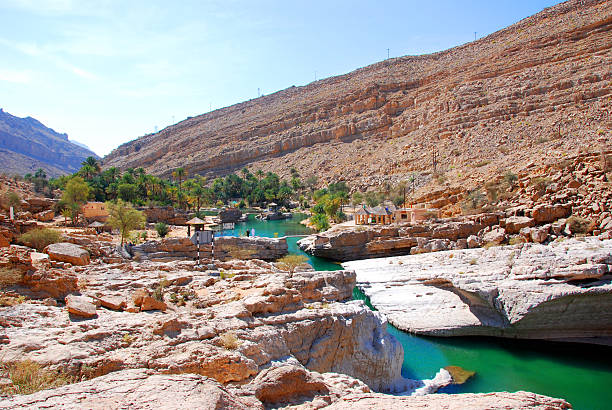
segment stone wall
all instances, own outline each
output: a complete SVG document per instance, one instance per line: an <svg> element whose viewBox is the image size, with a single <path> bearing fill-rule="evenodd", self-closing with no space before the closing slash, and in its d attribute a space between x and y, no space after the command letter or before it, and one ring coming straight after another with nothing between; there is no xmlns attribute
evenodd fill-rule
<svg viewBox="0 0 612 410"><path fill-rule="evenodd" d="M255 237L221 237L214 240L214 258L219 260L238 259L258 259L272 261L284 256L289 252L286 239ZM189 239L190 238L169 238L158 241L151 241L132 247L130 253L138 259L147 260L166 261L197 258L197 248ZM212 256L212 247L208 245L200 245L200 258L209 260Z"/></svg>

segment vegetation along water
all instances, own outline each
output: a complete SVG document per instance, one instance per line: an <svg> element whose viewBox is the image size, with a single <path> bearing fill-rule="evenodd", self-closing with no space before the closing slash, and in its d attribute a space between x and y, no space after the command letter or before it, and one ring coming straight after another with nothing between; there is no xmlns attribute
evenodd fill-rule
<svg viewBox="0 0 612 410"><path fill-rule="evenodd" d="M453 365L476 371L476 375L462 385L452 385L442 389L441 393L454 393L508 391L512 392L523 390L566 399L577 409L605 409L612 403L612 348L587 345L488 338L432 338L415 336L389 326L388 330L400 341L404 348L403 376L412 378L421 379L432 378L441 367ZM259 221L250 214L247 222L236 224L234 230L222 231L222 235L244 235L247 229L254 228L256 235L269 237L280 236L305 235L313 232L299 222L307 216L295 213L293 219L276 221ZM324 259L306 255L311 265L317 270L334 270L342 268L339 264ZM288 237L288 244L290 253L304 254L296 245L298 237ZM357 288L353 297L367 299Z"/></svg>

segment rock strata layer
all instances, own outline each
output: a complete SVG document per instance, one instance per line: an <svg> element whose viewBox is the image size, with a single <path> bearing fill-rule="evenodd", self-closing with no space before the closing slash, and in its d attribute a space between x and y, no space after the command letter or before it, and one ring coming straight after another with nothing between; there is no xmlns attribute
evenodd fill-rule
<svg viewBox="0 0 612 410"><path fill-rule="evenodd" d="M358 287L369 297L372 304L396 327L415 334L442 336L457 336L476 335L557 340L612 344L612 240L600 240L596 238L578 238L556 241L549 245L531 244L451 251L389 258L347 262L342 266L356 271Z"/></svg>
<svg viewBox="0 0 612 410"><path fill-rule="evenodd" d="M188 175L200 174L214 177L247 167L288 175L293 166L302 176L317 175L321 183L344 180L356 185L374 185L378 179L405 178L407 173L431 170L431 148L435 145L440 166L477 178L495 168L506 169L535 160L539 162L587 147L598 147L601 136L609 143L610 86L611 30L612 5L606 0L572 0L554 6L484 38L441 52L428 55L392 58L354 71L345 75L319 80L302 87L294 87L188 119L120 146L104 159L105 167L115 166L122 169L144 167L148 172L167 177L178 167L184 167Z"/></svg>
<svg viewBox="0 0 612 410"><path fill-rule="evenodd" d="M219 272L194 270L194 262L157 263L153 262L134 262L112 265L90 265L78 274L87 281L81 296L68 295L65 307L32 301L0 309L0 323L8 341L3 347L3 361L30 359L80 375L100 375L117 370L144 367L164 373L197 373L222 382L248 382L272 363L290 358L312 371L343 373L359 379L376 391L433 391L450 381L450 375L444 369L434 382L405 380L400 375L404 352L400 343L386 332L386 322L380 314L371 311L360 301L350 301L355 281L355 273L344 271L322 272L307 271L288 274L261 260L217 262L225 274L220 278Z"/></svg>
<svg viewBox="0 0 612 410"><path fill-rule="evenodd" d="M214 258L218 260L243 259L241 260L257 259L269 261L274 261L288 254L288 246L285 238L247 237L219 237L214 239ZM150 241L141 245L133 246L130 251L138 260L166 261L183 260L194 260L198 254L198 247L191 242L189 238L169 238L158 241ZM200 245L200 258L210 259L213 255L213 248L209 245Z"/></svg>

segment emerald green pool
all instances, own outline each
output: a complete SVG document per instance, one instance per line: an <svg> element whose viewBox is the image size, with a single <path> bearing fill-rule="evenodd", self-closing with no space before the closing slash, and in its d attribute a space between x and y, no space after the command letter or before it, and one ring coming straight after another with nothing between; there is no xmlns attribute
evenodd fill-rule
<svg viewBox="0 0 612 410"><path fill-rule="evenodd" d="M566 399L577 409L612 409L612 348L589 345L488 338L440 338L418 337L389 326L388 330L400 341L404 348L404 359L402 372L405 377L420 379L431 379L439 369L448 365L456 365L477 372L476 376L459 386L449 386L440 392L449 393L511 391L523 390ZM250 217L246 223L236 225L235 229L223 233L237 235L249 228L255 228L257 236L269 236L302 235L310 233L309 229L299 223L306 216L297 214L293 219L281 221L260 221ZM336 263L307 255L315 270L336 270L342 268ZM303 254L296 245L298 238L288 238L289 252ZM357 288L354 293L354 298L367 299Z"/></svg>

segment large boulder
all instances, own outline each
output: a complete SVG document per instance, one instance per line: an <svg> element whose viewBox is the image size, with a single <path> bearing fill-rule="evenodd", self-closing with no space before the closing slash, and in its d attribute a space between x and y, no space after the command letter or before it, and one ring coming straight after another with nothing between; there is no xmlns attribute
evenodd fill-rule
<svg viewBox="0 0 612 410"><path fill-rule="evenodd" d="M194 374L170 374L162 375L146 369L135 369L116 372L82 382L48 390L44 390L30 395L19 395L0 401L0 409L19 409L28 408L97 409L125 408L136 409L186 409L190 408L207 409L262 409L261 404L254 401L250 402L229 393L222 385L208 378Z"/></svg>
<svg viewBox="0 0 612 410"><path fill-rule="evenodd" d="M535 206L531 212L531 216L534 220L537 225L541 224L553 222L560 218L564 218L568 217L571 213L571 205L559 204L543 204L541 205Z"/></svg>
<svg viewBox="0 0 612 410"><path fill-rule="evenodd" d="M526 243L519 246L501 246L484 249L455 250L447 252L348 262L343 264L345 268L355 270L357 275L357 285L369 298L373 306L387 317L394 326L411 333L434 336L490 336L516 338L560 340L606 344L612 344L612 284L606 279L612 269L612 240L600 240L596 238L581 238L554 242L548 245ZM542 237L534 239L540 240L547 231L543 226Z"/></svg>
<svg viewBox="0 0 612 410"><path fill-rule="evenodd" d="M46 222L54 220L55 214L53 210L47 210L45 211L39 212L34 215L37 220L42 222Z"/></svg>
<svg viewBox="0 0 612 410"><path fill-rule="evenodd" d="M285 365L280 367L270 368L260 372L253 382L255 395L261 402L268 405L272 404L289 403L294 402L300 399L310 398L311 399L315 396L323 394L328 394L329 390L323 379L310 372L302 366L290 365Z"/></svg>
<svg viewBox="0 0 612 410"><path fill-rule="evenodd" d="M97 316L96 310L96 306L93 302L91 298L82 296L68 295L65 299L66 307L69 313L73 315L78 316L85 318L92 318Z"/></svg>
<svg viewBox="0 0 612 410"><path fill-rule="evenodd" d="M62 262L67 262L76 265L81 266L89 264L90 262L89 252L81 247L75 244L64 242L48 245L43 252L48 253L51 260Z"/></svg>
<svg viewBox="0 0 612 410"><path fill-rule="evenodd" d="M483 241L486 243L496 244L498 245L504 242L506 238L506 232L504 228L498 228L492 230L488 232L483 235Z"/></svg>
<svg viewBox="0 0 612 410"><path fill-rule="evenodd" d="M531 227L535 225L535 222L533 218L526 217L522 216L514 216L506 218L505 223L505 229L507 233L511 235L519 233L521 229L527 227Z"/></svg>

